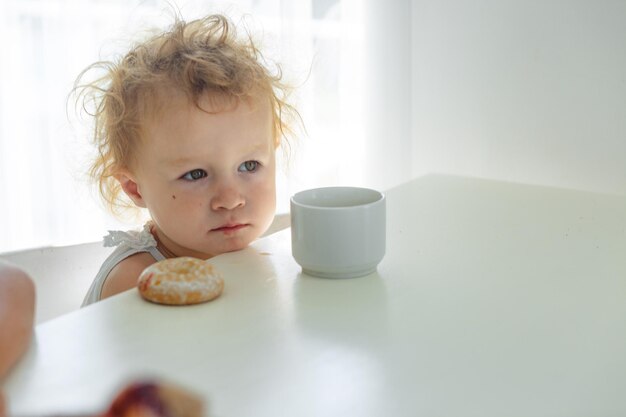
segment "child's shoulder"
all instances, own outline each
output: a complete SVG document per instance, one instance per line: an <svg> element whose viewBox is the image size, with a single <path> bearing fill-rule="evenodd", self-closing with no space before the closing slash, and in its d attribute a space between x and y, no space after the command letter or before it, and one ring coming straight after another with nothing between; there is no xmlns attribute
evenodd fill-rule
<svg viewBox="0 0 626 417"><path fill-rule="evenodd" d="M157 261L153 257L149 252L139 252L128 257L118 263L109 273L103 285L101 293L101 299L103 299L127 290L133 288L136 284L139 276L144 269Z"/></svg>

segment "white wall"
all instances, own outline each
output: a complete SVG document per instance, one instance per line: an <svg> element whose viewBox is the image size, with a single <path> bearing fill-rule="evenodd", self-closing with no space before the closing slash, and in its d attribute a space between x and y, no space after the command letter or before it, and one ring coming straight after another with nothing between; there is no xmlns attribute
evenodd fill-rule
<svg viewBox="0 0 626 417"><path fill-rule="evenodd" d="M364 71L364 100L363 111L365 147L366 154L364 160L366 167L364 178L368 185L376 188L385 189L408 180L412 177L411 146L411 98L411 0L389 1L367 0L364 19L365 35L364 49L366 48Z"/></svg>
<svg viewBox="0 0 626 417"><path fill-rule="evenodd" d="M605 192L626 193L626 0L548 0L544 1L500 0L412 0L412 93L413 175L431 172L442 172Z"/></svg>

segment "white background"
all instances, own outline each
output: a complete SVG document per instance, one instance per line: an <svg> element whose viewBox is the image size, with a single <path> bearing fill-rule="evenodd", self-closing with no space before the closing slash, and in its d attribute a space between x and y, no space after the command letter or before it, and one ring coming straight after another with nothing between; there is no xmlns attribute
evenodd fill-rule
<svg viewBox="0 0 626 417"><path fill-rule="evenodd" d="M435 172L621 194L626 193L626 2L610 0L487 1L437 0L360 1L356 0L265 0L259 1L219 2L194 1L180 2L189 17L216 11L253 14L255 27L262 28L269 56L285 65L287 75L302 85L296 98L309 133L294 144L290 165L279 178L279 209L286 210L289 194L302 188L334 184L365 185L385 189L419 175ZM93 61L122 48L139 28L164 24L164 2L0 0L0 35L7 41L0 59L0 252L32 247L94 241L118 223L103 212L84 182L85 133L67 122L65 101L77 72Z"/></svg>

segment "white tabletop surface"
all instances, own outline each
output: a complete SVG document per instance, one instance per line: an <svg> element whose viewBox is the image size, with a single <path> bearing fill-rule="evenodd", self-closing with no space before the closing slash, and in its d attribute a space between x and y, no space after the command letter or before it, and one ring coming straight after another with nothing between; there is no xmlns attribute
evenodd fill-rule
<svg viewBox="0 0 626 417"><path fill-rule="evenodd" d="M194 389L206 398L210 417L330 416L626 416L626 197L464 178L425 176L388 191L387 254L376 273L362 278L335 280L305 277L291 256L289 229L260 240L246 250L217 257L213 261L225 277L225 292L217 301L191 307L163 307L143 301L135 290L39 325L32 347L4 385L13 416L99 410L126 381L151 375Z"/></svg>

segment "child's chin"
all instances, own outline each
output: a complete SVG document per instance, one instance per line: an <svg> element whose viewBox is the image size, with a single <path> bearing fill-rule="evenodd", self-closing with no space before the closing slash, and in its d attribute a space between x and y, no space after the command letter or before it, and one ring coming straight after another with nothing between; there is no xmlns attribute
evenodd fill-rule
<svg viewBox="0 0 626 417"><path fill-rule="evenodd" d="M223 247L221 251L223 253L232 252L244 249L249 246L249 244L252 242L248 239L239 239L235 240L232 240L226 243Z"/></svg>

